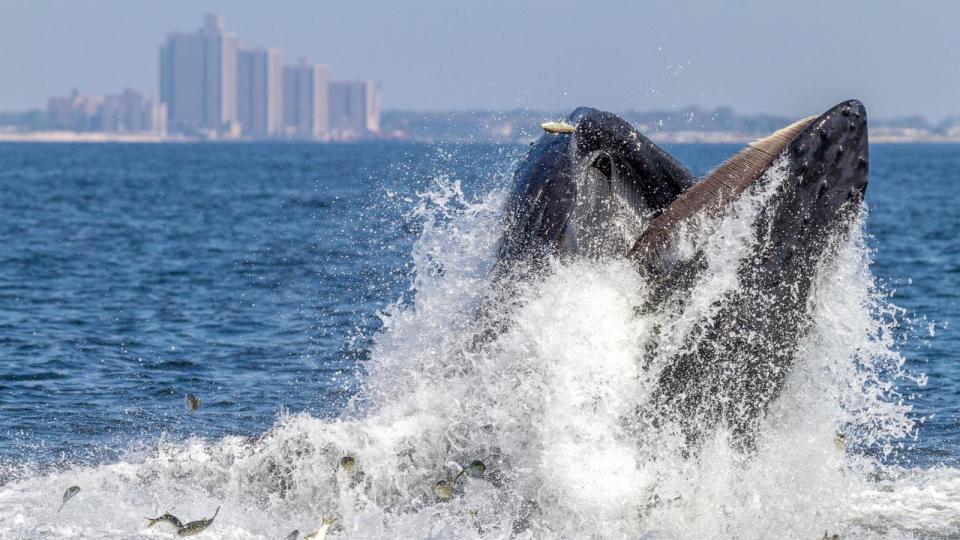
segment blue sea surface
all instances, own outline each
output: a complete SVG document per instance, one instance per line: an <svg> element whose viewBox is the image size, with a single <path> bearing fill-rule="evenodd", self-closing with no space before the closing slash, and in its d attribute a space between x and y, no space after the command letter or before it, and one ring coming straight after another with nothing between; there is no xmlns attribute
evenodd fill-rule
<svg viewBox="0 0 960 540"><path fill-rule="evenodd" d="M470 198L504 185L524 147L484 145L446 146L398 143L342 144L179 144L175 145L51 144L0 144L0 462L53 466L66 462L102 463L157 440L263 434L283 411L307 411L318 417L336 417L361 383L373 336L382 325L377 311L410 293L411 248L421 226L413 211L436 177L458 179ZM873 272L904 313L897 315L899 342L910 372L928 374L926 387L902 380L900 391L923 422L917 440L909 440L899 458L921 465L960 464L960 340L954 327L960 320L960 145L872 145L867 228L874 253ZM699 175L740 149L737 145L676 145L667 149ZM190 391L203 400L199 414L185 416L184 396Z"/></svg>

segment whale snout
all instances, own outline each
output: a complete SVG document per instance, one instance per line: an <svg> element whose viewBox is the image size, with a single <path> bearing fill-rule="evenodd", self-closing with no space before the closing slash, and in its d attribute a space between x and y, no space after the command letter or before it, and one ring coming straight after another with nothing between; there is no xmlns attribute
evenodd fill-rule
<svg viewBox="0 0 960 540"><path fill-rule="evenodd" d="M848 100L833 107L824 113L791 143L789 149L791 158L798 163L798 172L808 179L819 178L832 187L844 188L849 198L862 197L867 185L868 159L868 145L867 114L864 106L859 100Z"/></svg>

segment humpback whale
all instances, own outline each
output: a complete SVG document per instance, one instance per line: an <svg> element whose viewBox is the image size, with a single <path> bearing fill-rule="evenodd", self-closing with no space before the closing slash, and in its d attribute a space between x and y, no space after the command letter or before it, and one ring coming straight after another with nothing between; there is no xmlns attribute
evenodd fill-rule
<svg viewBox="0 0 960 540"><path fill-rule="evenodd" d="M656 374L656 390L650 410L640 413L675 419L690 439L697 440L705 427L725 423L747 448L770 402L777 397L796 355L798 344L811 326L808 302L819 269L832 258L836 244L855 222L867 185L868 152L866 111L858 100L842 102L820 115L805 118L755 142L699 180L680 163L616 115L585 107L576 109L561 123L544 124L544 133L531 147L516 169L512 190L506 203L504 227L491 277L491 289L478 306L479 329L473 344L483 346L509 327L509 306L519 285L548 271L550 258L591 257L627 257L647 278L653 289L646 310L684 302L704 262L697 252L679 249L700 219L723 216L744 194L770 188L754 222L756 239L751 252L738 263L739 286L725 294L713 314L696 322L696 330ZM648 355L665 354L654 347Z"/></svg>

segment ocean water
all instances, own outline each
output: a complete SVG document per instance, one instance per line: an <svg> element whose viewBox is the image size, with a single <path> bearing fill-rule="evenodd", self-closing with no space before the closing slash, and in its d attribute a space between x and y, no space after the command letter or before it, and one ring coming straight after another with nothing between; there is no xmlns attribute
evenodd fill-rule
<svg viewBox="0 0 960 540"><path fill-rule="evenodd" d="M715 224L730 241L706 245L710 269L696 286L695 300L677 312L636 315L649 289L623 260L557 262L548 276L523 290L511 330L481 352L466 351L463 342L493 259L503 199L522 147L391 144L343 145L0 145L0 538L168 538L174 530L144 521L168 511L189 522L220 512L204 538L284 538L291 530L314 531L322 515L336 520L329 536L358 538L573 537L648 538L819 538L825 529L848 538L960 537L960 370L956 324L960 301L960 146L873 145L866 211L834 262L822 269L813 302L815 321L783 394L769 412L754 454L732 450L722 428L692 458L676 434L648 425L635 412L652 390L637 362L664 320L672 323L667 339L681 340L715 293L738 286L730 264L751 242L750 223L761 193L743 201L733 214ZM736 145L680 145L668 149L700 174L738 150ZM459 479L453 499L439 502L431 488L476 458L488 464L484 477ZM187 416L183 397L190 391L203 401L197 413ZM73 484L82 490L58 512L63 491ZM348 454L358 462L352 473L337 465ZM838 430L847 436L843 450L833 444Z"/></svg>

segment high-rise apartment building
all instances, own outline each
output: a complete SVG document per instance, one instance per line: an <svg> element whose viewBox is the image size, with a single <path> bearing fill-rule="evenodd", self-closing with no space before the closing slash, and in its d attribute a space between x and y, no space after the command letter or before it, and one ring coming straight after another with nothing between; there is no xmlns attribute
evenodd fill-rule
<svg viewBox="0 0 960 540"><path fill-rule="evenodd" d="M325 65L309 64L302 59L298 65L283 67L283 105L285 132L288 137L308 139L326 139L328 135L328 90L329 78L328 69Z"/></svg>
<svg viewBox="0 0 960 540"><path fill-rule="evenodd" d="M243 134L255 138L267 138L283 134L283 79L282 50L274 48L260 49L243 50L239 52L237 81L238 117Z"/></svg>
<svg viewBox="0 0 960 540"><path fill-rule="evenodd" d="M168 126L171 131L186 132L209 132L225 134L236 132L237 115L237 38L224 31L222 17L208 14L205 18L203 27L196 33L171 33L160 50L160 96L168 110Z"/></svg>
<svg viewBox="0 0 960 540"><path fill-rule="evenodd" d="M332 81L330 85L329 93L330 125L331 131L339 138L355 138L378 132L380 127L379 95L375 84L371 81Z"/></svg>

